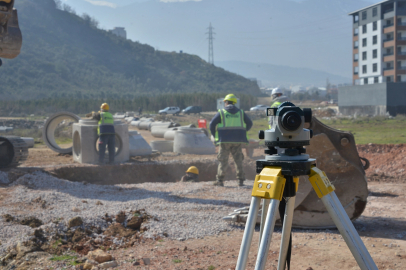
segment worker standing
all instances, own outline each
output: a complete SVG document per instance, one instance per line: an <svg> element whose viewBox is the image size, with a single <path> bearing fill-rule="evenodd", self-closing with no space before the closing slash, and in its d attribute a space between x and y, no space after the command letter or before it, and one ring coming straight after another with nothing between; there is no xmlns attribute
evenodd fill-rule
<svg viewBox="0 0 406 270"><path fill-rule="evenodd" d="M215 135L215 141L220 147L219 152L217 157L219 161L217 176L214 185L219 186L224 186L224 179L226 171L228 167L228 163L230 152L233 157L236 167L237 177L239 181L239 186L244 186L245 174L243 168L243 164L244 156L242 152L242 144L247 144L248 142L247 133L251 128L253 124L250 118L241 110L235 106L237 99L234 94L229 94L224 98L225 108L219 111L210 122L210 130L212 135Z"/></svg>
<svg viewBox="0 0 406 270"><path fill-rule="evenodd" d="M92 113L92 119L98 120L98 124L99 146L99 164L104 164L104 161L106 146L108 147L109 155L109 164L114 163L115 153L115 135L114 120L113 116L109 111L109 105L106 103L102 103L100 112L96 113Z"/></svg>
<svg viewBox="0 0 406 270"><path fill-rule="evenodd" d="M279 105L288 100L288 98L287 97L283 95L283 91L279 88L276 88L272 90L271 97L271 108L277 108ZM274 118L273 117L269 117L268 120L270 130L271 129L273 123L272 122Z"/></svg>

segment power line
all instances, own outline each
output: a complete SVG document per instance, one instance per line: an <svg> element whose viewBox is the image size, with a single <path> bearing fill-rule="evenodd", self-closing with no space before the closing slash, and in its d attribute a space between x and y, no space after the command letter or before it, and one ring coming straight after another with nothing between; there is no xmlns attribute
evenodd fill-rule
<svg viewBox="0 0 406 270"><path fill-rule="evenodd" d="M209 46L208 59L208 63L214 65L214 60L213 43L214 38L213 36L215 33L213 31L214 28L212 27L211 22L208 29L209 31L205 34L208 34Z"/></svg>

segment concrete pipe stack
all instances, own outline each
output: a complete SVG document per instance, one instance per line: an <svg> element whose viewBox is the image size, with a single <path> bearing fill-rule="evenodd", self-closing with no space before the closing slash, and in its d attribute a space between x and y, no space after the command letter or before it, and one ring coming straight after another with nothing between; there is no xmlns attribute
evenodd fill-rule
<svg viewBox="0 0 406 270"><path fill-rule="evenodd" d="M165 140L174 140L176 131L180 129L183 129L196 128L196 126L192 124L190 124L190 125L178 127L169 128L165 133L164 136Z"/></svg>
<svg viewBox="0 0 406 270"><path fill-rule="evenodd" d="M215 146L206 135L202 129L196 128L188 128L186 129L180 129L176 131L174 141L174 152L178 153L189 154L206 155L215 154Z"/></svg>
<svg viewBox="0 0 406 270"><path fill-rule="evenodd" d="M135 156L147 156L152 154L152 149L151 147L140 134L136 131L129 131L129 146L130 156L134 157Z"/></svg>

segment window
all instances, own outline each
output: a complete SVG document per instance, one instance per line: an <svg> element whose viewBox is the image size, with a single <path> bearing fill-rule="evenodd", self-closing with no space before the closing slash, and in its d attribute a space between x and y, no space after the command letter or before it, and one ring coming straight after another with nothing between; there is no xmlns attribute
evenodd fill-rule
<svg viewBox="0 0 406 270"><path fill-rule="evenodd" d="M374 45L377 44L377 35L373 36L373 43Z"/></svg>
<svg viewBox="0 0 406 270"><path fill-rule="evenodd" d="M366 20L367 18L367 13L368 12L364 11L362 13L362 20Z"/></svg>
<svg viewBox="0 0 406 270"><path fill-rule="evenodd" d="M374 77L374 83L379 83L379 77Z"/></svg>
<svg viewBox="0 0 406 270"><path fill-rule="evenodd" d="M386 82L391 82L391 77L389 76L387 77L386 78Z"/></svg>
<svg viewBox="0 0 406 270"><path fill-rule="evenodd" d="M387 69L391 69L391 63L387 62L389 63L386 63L386 67Z"/></svg>
<svg viewBox="0 0 406 270"><path fill-rule="evenodd" d="M354 15L354 23L358 22L359 20L359 16L358 15Z"/></svg>
<svg viewBox="0 0 406 270"><path fill-rule="evenodd" d="M355 67L354 68L354 73L356 76L359 72L359 67L357 66Z"/></svg>
<svg viewBox="0 0 406 270"><path fill-rule="evenodd" d="M358 36L359 30L360 29L356 28L354 30L354 36Z"/></svg>
<svg viewBox="0 0 406 270"><path fill-rule="evenodd" d="M373 22L373 31L376 31L377 29L377 22L375 22L377 21Z"/></svg>
<svg viewBox="0 0 406 270"><path fill-rule="evenodd" d="M373 57L374 59L377 58L377 49L373 50Z"/></svg>
<svg viewBox="0 0 406 270"><path fill-rule="evenodd" d="M368 84L368 78L364 78L364 84Z"/></svg>
<svg viewBox="0 0 406 270"><path fill-rule="evenodd" d="M367 25L363 25L362 28L362 32L363 34L367 32Z"/></svg>
<svg viewBox="0 0 406 270"><path fill-rule="evenodd" d="M377 72L377 63L374 63L373 66L373 72Z"/></svg>
<svg viewBox="0 0 406 270"><path fill-rule="evenodd" d="M357 62L359 57L359 55L358 54L354 54L354 62Z"/></svg>
<svg viewBox="0 0 406 270"><path fill-rule="evenodd" d="M365 65L362 66L362 71L363 73L367 73L367 66Z"/></svg>
<svg viewBox="0 0 406 270"><path fill-rule="evenodd" d="M401 82L402 80L401 81L401 76L399 75L397 75L397 82Z"/></svg>
<svg viewBox="0 0 406 270"><path fill-rule="evenodd" d="M365 51L366 52L362 52L362 60L367 60L367 52Z"/></svg>
<svg viewBox="0 0 406 270"><path fill-rule="evenodd" d="M376 7L372 9L374 10L373 11L372 14L373 12L372 16L374 17L377 16L377 7Z"/></svg>
<svg viewBox="0 0 406 270"><path fill-rule="evenodd" d="M362 39L362 46L365 47L367 46L367 38L363 38L365 39Z"/></svg>
<svg viewBox="0 0 406 270"><path fill-rule="evenodd" d="M354 43L354 48L358 48L359 44L358 40L357 42L356 40Z"/></svg>

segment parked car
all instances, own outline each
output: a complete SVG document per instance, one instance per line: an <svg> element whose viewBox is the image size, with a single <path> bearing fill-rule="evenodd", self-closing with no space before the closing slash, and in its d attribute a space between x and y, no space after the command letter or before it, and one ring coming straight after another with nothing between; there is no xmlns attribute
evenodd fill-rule
<svg viewBox="0 0 406 270"><path fill-rule="evenodd" d="M190 106L181 111L185 114L189 114L194 113L192 114L197 114L202 112L202 107L198 106Z"/></svg>
<svg viewBox="0 0 406 270"><path fill-rule="evenodd" d="M250 107L250 111L260 111L262 112L267 111L265 110L271 106L265 105L257 105L255 106L251 108Z"/></svg>
<svg viewBox="0 0 406 270"><path fill-rule="evenodd" d="M168 107L162 110L159 110L159 114L162 115L168 114L179 115L180 111L181 111L179 107Z"/></svg>

